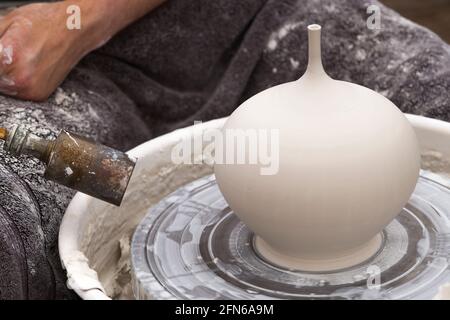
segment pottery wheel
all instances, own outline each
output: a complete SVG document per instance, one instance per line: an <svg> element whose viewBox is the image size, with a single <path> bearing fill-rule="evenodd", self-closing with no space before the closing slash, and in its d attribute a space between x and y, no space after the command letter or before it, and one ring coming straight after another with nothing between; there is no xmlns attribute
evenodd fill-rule
<svg viewBox="0 0 450 320"><path fill-rule="evenodd" d="M254 235L237 217L228 206L220 192L213 176L204 177L180 188L153 207L137 228L132 241L132 268L134 293L137 299L309 299L314 298L331 299L430 299L436 294L440 285L450 281L450 181L423 170L416 189L409 202L395 220L388 225L383 232L383 246L377 253L362 264L345 269L323 273L304 272L300 270L286 270L270 264L258 255L254 247Z"/></svg>

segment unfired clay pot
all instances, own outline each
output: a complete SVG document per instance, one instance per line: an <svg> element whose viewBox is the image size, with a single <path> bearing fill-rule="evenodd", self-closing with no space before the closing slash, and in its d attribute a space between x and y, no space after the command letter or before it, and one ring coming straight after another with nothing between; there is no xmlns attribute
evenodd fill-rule
<svg viewBox="0 0 450 320"><path fill-rule="evenodd" d="M308 29L309 37L309 60L307 70L299 80L274 87L257 94L242 104L231 116L223 129L279 129L279 171L273 175L261 175L260 165L250 164L215 164L215 173L221 191L232 209L256 234L256 248L264 258L277 265L293 269L321 271L343 268L364 261L377 252L382 242L382 230L401 210L413 191L418 178L420 163L418 143L412 128L402 113L391 101L374 91L356 84L331 79L322 68L320 46L320 25L310 25Z"/></svg>

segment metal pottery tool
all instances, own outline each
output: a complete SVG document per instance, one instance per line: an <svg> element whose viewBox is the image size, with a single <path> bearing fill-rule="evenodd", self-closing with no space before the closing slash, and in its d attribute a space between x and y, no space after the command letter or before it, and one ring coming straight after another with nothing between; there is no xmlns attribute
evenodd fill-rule
<svg viewBox="0 0 450 320"><path fill-rule="evenodd" d="M10 128L0 128L0 139L5 141L3 146L4 150L17 157L21 155L28 155L36 158L43 162L46 166L44 177L65 186L118 206L121 204L136 162L125 153L103 145L92 140L64 130L60 132L55 140L47 140L39 137L23 127L15 125Z"/></svg>

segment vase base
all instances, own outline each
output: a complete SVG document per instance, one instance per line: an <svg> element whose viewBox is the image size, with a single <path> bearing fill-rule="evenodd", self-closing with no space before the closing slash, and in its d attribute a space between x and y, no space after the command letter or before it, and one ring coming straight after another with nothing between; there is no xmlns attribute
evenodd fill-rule
<svg viewBox="0 0 450 320"><path fill-rule="evenodd" d="M261 238L257 236L254 241L254 247L258 254L268 263L283 269L297 271L320 272L334 271L347 268L358 265L371 258L379 252L382 246L383 240L382 234L377 234L374 238L362 245L354 249L348 250L341 254L331 257L312 259L286 255L275 249Z"/></svg>

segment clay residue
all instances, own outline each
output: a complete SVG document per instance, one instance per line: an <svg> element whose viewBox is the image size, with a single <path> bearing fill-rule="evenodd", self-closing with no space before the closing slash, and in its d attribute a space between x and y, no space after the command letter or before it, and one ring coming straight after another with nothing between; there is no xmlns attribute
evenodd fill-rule
<svg viewBox="0 0 450 320"><path fill-rule="evenodd" d="M65 264L67 271L67 285L70 289L77 290L85 291L94 290L99 290L105 292L104 288L98 279L97 272L89 267L87 258L82 252L78 251L73 251L66 261Z"/></svg>
<svg viewBox="0 0 450 320"><path fill-rule="evenodd" d="M280 28L280 29L272 33L270 38L267 44L267 50L272 51L273 51L278 48L279 41L283 40L290 32L296 29L300 26L300 22L289 22L285 24Z"/></svg>
<svg viewBox="0 0 450 320"><path fill-rule="evenodd" d="M442 174L450 178L450 157L445 156L440 152L432 150L427 150L421 153L421 169L428 170L434 173Z"/></svg>
<svg viewBox="0 0 450 320"><path fill-rule="evenodd" d="M62 88L57 88L54 97L56 105L66 107L68 107L74 103L79 101L77 94L73 92L74 93L69 94L65 92Z"/></svg>
<svg viewBox="0 0 450 320"><path fill-rule="evenodd" d="M131 264L130 257L131 239L130 235L124 235L119 241L118 245L120 249L120 257L117 263L117 267L113 278L112 287L108 289L112 290L112 296L118 299L132 299L133 297L132 289L131 284Z"/></svg>

